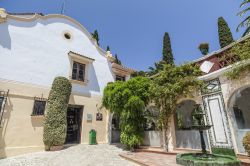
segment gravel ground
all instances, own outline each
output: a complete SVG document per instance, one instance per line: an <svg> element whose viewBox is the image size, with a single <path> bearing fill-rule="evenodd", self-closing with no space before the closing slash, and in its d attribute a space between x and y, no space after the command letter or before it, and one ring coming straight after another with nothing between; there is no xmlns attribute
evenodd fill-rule
<svg viewBox="0 0 250 166"><path fill-rule="evenodd" d="M121 148L115 145L99 144L101 145L78 145L70 147L60 151L52 152L41 152L22 155L8 158L0 160L0 166L137 166L136 164L126 160L120 157L119 153L125 152Z"/></svg>

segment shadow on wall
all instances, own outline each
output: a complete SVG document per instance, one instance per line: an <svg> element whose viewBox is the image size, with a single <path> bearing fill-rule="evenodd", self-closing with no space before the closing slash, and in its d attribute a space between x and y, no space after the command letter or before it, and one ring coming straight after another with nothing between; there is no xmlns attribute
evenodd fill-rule
<svg viewBox="0 0 250 166"><path fill-rule="evenodd" d="M0 37L1 35L0 45L4 48L11 49L11 39L8 28L8 26L9 28L8 23L4 22L6 23L2 23L0 27Z"/></svg>
<svg viewBox="0 0 250 166"><path fill-rule="evenodd" d="M6 129L7 131L8 124L11 114L11 113L13 110L13 106L10 100L9 99L8 97L6 103L5 107L3 114L2 123L1 121L0 136L0 158L6 158L5 145L6 147L5 141Z"/></svg>
<svg viewBox="0 0 250 166"><path fill-rule="evenodd" d="M44 117L45 116L31 116L31 122L32 126L34 129L35 131L36 129L36 127L43 127Z"/></svg>
<svg viewBox="0 0 250 166"><path fill-rule="evenodd" d="M89 67L89 82L90 82L89 86L89 90L92 91L100 92L100 88L96 74L93 64L92 63Z"/></svg>

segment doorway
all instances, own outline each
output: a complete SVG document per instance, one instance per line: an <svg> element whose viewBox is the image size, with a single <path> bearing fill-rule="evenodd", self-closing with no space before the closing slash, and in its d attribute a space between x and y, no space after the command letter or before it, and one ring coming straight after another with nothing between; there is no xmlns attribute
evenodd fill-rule
<svg viewBox="0 0 250 166"><path fill-rule="evenodd" d="M81 139L81 132L82 120L83 106L70 105L68 106L67 115L67 132L66 139L65 143L68 144L76 144L80 143Z"/></svg>

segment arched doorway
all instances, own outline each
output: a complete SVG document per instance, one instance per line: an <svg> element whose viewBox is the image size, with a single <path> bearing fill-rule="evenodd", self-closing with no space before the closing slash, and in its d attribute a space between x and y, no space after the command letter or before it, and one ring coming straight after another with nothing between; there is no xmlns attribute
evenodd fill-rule
<svg viewBox="0 0 250 166"><path fill-rule="evenodd" d="M114 113L112 117L111 132L111 143L120 143L120 119L118 115Z"/></svg>
<svg viewBox="0 0 250 166"><path fill-rule="evenodd" d="M231 96L229 104L229 109L231 113L232 116L231 116L233 124L234 132L235 135L238 152L243 153L245 153L245 150L243 146L242 147L242 142L243 138L248 131L250 131L250 87L246 88L243 88L238 90Z"/></svg>
<svg viewBox="0 0 250 166"><path fill-rule="evenodd" d="M178 104L177 109L175 113L175 130L176 136L176 148L196 149L201 149L200 142L200 137L199 132L190 128L193 124L193 120L192 113L193 112L195 108L196 102L192 100L184 100ZM205 142L208 148L206 133L204 133Z"/></svg>
<svg viewBox="0 0 250 166"><path fill-rule="evenodd" d="M162 133L157 127L158 120L159 114L159 110L156 106L152 105L148 105L145 111L145 116L144 133L144 137L143 142L142 144L146 146L151 146L158 147L162 146Z"/></svg>

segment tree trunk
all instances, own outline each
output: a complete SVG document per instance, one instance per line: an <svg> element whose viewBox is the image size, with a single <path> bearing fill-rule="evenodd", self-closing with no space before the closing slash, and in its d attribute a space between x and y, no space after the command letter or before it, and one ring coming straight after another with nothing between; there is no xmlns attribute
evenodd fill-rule
<svg viewBox="0 0 250 166"><path fill-rule="evenodd" d="M167 130L163 127L162 133L163 139L163 149L168 152L169 151L168 147L168 143Z"/></svg>

